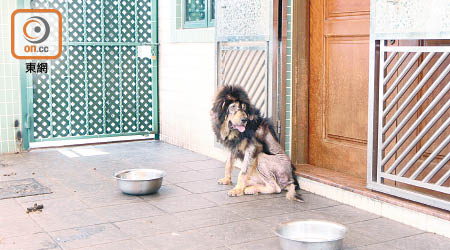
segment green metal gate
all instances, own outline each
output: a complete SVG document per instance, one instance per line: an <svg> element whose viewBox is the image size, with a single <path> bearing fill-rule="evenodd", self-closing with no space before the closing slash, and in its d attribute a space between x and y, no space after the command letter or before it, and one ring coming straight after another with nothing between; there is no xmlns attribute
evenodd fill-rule
<svg viewBox="0 0 450 250"><path fill-rule="evenodd" d="M48 61L48 74L33 74L28 81L28 108L29 135L30 142L70 139L158 133L157 78L157 53L157 0L30 0L30 7L34 9L57 9L63 14L63 52L60 58Z"/></svg>

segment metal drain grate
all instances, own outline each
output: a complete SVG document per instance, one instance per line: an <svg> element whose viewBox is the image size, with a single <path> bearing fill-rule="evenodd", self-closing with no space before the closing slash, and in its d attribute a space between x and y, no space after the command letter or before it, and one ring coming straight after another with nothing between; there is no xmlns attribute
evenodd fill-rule
<svg viewBox="0 0 450 250"><path fill-rule="evenodd" d="M50 189L44 186L38 182L33 178L29 178L25 179L8 181L0 181L0 200L3 199L14 198L28 196L52 193Z"/></svg>

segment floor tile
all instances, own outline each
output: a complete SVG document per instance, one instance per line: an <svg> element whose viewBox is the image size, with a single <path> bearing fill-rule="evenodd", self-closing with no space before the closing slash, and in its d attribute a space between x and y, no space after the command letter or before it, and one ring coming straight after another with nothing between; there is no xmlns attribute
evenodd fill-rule
<svg viewBox="0 0 450 250"><path fill-rule="evenodd" d="M305 193L307 194L301 194L302 197L304 201L301 206L303 210L309 210L334 206L338 205L342 204L341 203L322 197L321 196L309 193Z"/></svg>
<svg viewBox="0 0 450 250"><path fill-rule="evenodd" d="M223 208L213 207L215 208L209 208L158 216L134 220L130 220L121 222L114 223L119 229L129 235L136 237L147 236L156 234L180 232L199 228L229 223L244 220L242 217L238 216Z"/></svg>
<svg viewBox="0 0 450 250"><path fill-rule="evenodd" d="M390 246L392 246L399 249L406 250L414 249L419 250L446 250L450 249L450 239L443 236L438 235L431 233L424 233L422 234L416 235L402 238L393 240L386 243Z"/></svg>
<svg viewBox="0 0 450 250"><path fill-rule="evenodd" d="M48 232L66 229L91 225L104 223L108 221L91 210L85 209L86 210L65 211L58 213L49 212L44 210L42 213L34 213L30 214L31 218L42 228Z"/></svg>
<svg viewBox="0 0 450 250"><path fill-rule="evenodd" d="M170 174L165 177L171 184L175 184L187 182L198 181L200 180L215 179L210 176L199 171L192 170L190 171L178 172Z"/></svg>
<svg viewBox="0 0 450 250"><path fill-rule="evenodd" d="M105 206L116 205L133 203L140 202L143 200L136 196L130 195L125 194L118 190L112 192L106 192L104 191L82 195L77 196L87 207L92 208L103 207Z"/></svg>
<svg viewBox="0 0 450 250"><path fill-rule="evenodd" d="M0 250L34 250L38 249L53 250L61 250L62 248L46 233L36 233L38 234L25 235L27 236L14 237L5 239L1 239L0 244Z"/></svg>
<svg viewBox="0 0 450 250"><path fill-rule="evenodd" d="M385 243L377 243L379 244L375 244L363 246L352 248L344 247L344 250L400 250L398 249L393 247ZM430 248L429 250L431 250Z"/></svg>
<svg viewBox="0 0 450 250"><path fill-rule="evenodd" d="M0 239L3 239L11 237L20 236L38 233L39 232L43 232L43 229L38 225L29 217L12 217L2 216L0 219Z"/></svg>
<svg viewBox="0 0 450 250"><path fill-rule="evenodd" d="M77 210L84 209L88 208L82 201L73 197L69 197L69 198L66 197L64 198L49 199L43 200L37 200L33 201L25 202L21 204L24 210L25 210L29 207L33 207L35 203L36 204L40 205L41 204L45 207L43 208L46 212L50 212L57 213L67 211L72 211Z"/></svg>
<svg viewBox="0 0 450 250"><path fill-rule="evenodd" d="M291 212L272 216L268 216L260 218L257 219L264 222L274 228L280 224L299 220L327 220L327 216L323 215L325 214L318 213L315 211L299 211L295 212ZM330 219L330 221L336 222L338 222L333 219Z"/></svg>
<svg viewBox="0 0 450 250"><path fill-rule="evenodd" d="M350 228L348 228L348 230L343 241L343 248L346 249L351 249L355 248L369 245L378 244L384 241L381 241L377 239L361 233Z"/></svg>
<svg viewBox="0 0 450 250"><path fill-rule="evenodd" d="M245 195L237 197L231 197L227 196L228 190L222 190L224 191L211 192L199 194L203 197L219 205L222 205L240 203L250 201L265 199L269 199L273 198L284 197L285 193L283 192L280 194L269 194L249 195ZM230 189L233 187L230 185L225 185Z"/></svg>
<svg viewBox="0 0 450 250"><path fill-rule="evenodd" d="M178 197L182 198L182 196L188 195L192 194L192 193L185 189L172 184L167 184L169 185L163 185L157 193L150 195L139 196L139 198L145 201L150 201L154 200L163 199L171 197Z"/></svg>
<svg viewBox="0 0 450 250"><path fill-rule="evenodd" d="M284 198L275 198L271 199L265 199L246 202L223 206L235 213L246 218L258 218L287 213L291 213L296 212L303 209L302 207L304 203L297 202L293 201L289 201Z"/></svg>
<svg viewBox="0 0 450 250"><path fill-rule="evenodd" d="M275 237L271 238L265 239L260 240L252 241L244 243L232 245L228 245L227 247L232 250L281 250L280 244L279 243L279 239Z"/></svg>
<svg viewBox="0 0 450 250"><path fill-rule="evenodd" d="M114 242L103 244L90 246L81 248L77 248L77 250L145 250L149 249L145 247L138 243L137 241L133 240L125 240L123 241Z"/></svg>
<svg viewBox="0 0 450 250"><path fill-rule="evenodd" d="M236 244L248 241L267 238L273 236L271 231L265 228L263 224L257 221L241 221L232 223L186 231L178 233L176 232L159 235L154 235L137 239L140 243L153 249L162 250L172 250L184 249L188 250L201 249L211 249L225 246L227 244Z"/></svg>
<svg viewBox="0 0 450 250"><path fill-rule="evenodd" d="M198 170L209 169L220 168L224 170L225 164L226 163L213 159L209 159L200 161L196 161L186 162L182 164L190 168L194 170Z"/></svg>
<svg viewBox="0 0 450 250"><path fill-rule="evenodd" d="M229 190L233 187L232 186L226 185L221 185L217 183L217 179L212 179L208 180L202 180L190 182L178 183L177 185L190 192L195 193L202 193L220 191L225 190Z"/></svg>
<svg viewBox="0 0 450 250"><path fill-rule="evenodd" d="M73 249L85 247L93 246L101 244L124 240L127 239L127 236L114 226L110 224L102 224L96 225L76 228L53 232L50 233L53 239L64 249Z"/></svg>
<svg viewBox="0 0 450 250"><path fill-rule="evenodd" d="M96 208L91 210L103 218L108 222L122 221L127 220L148 217L164 214L164 212L149 203L145 202L136 203L124 204L102 207Z"/></svg>
<svg viewBox="0 0 450 250"><path fill-rule="evenodd" d="M204 208L216 206L216 204L198 195L187 195L182 197L182 200L178 197L172 197L156 200L150 201L150 203L164 211L171 213L191 210Z"/></svg>
<svg viewBox="0 0 450 250"><path fill-rule="evenodd" d="M14 199L1 199L0 201L0 205L1 217L5 216L12 217L27 217L26 209L25 209Z"/></svg>
<svg viewBox="0 0 450 250"><path fill-rule="evenodd" d="M354 223L348 225L350 231L356 231L381 243L387 241L423 233L423 231L385 218L379 218L377 219L370 220Z"/></svg>
<svg viewBox="0 0 450 250"><path fill-rule="evenodd" d="M316 213L322 214L325 219L344 224L354 223L356 222L374 219L376 218L380 218L380 216L346 205L337 205L339 206L334 206L312 210Z"/></svg>

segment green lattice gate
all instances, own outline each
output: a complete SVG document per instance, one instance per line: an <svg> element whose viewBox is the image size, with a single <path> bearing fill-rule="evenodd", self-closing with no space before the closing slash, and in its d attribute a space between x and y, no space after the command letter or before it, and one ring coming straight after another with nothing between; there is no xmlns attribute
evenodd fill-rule
<svg viewBox="0 0 450 250"><path fill-rule="evenodd" d="M32 91L29 105L30 135L30 142L76 138L81 138L158 133L157 88L157 0L31 0L30 7L34 9L49 8L59 9L63 16L63 52L60 58L48 61L48 74L32 74Z"/></svg>

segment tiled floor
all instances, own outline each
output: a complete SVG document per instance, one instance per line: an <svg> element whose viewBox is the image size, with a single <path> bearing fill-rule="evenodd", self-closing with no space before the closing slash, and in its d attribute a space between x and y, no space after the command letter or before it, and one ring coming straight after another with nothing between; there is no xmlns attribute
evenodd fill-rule
<svg viewBox="0 0 450 250"><path fill-rule="evenodd" d="M57 249L113 250L162 250L166 249L187 250L191 249L242 250L248 249L263 250L279 250L278 241L272 229L281 222L302 219L324 219L346 224L349 230L344 242L345 249L371 250L376 249L423 249L427 250L450 249L450 239L422 231L307 192L302 192L306 203L288 202L282 194L235 197L231 198L225 194L230 187L218 185L216 181L223 175L223 163L178 147L155 141L144 141L58 149L38 150L17 155L0 155L0 181L17 179L34 178L54 192L49 194L12 199L0 200L0 250ZM113 172L127 168L156 168L165 170L168 174L159 193L155 195L138 197L121 194L112 176ZM44 204L44 210L40 213L25 214L25 210L35 203Z"/></svg>

